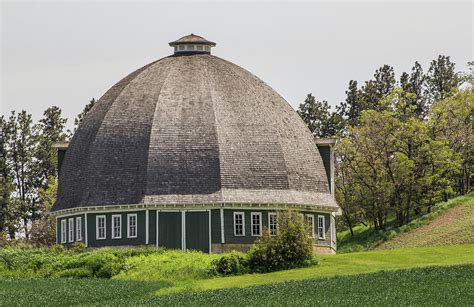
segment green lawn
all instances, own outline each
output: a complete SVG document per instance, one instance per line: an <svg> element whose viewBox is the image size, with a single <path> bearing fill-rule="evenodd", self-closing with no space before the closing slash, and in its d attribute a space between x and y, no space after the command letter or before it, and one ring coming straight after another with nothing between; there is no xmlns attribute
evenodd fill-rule
<svg viewBox="0 0 474 307"><path fill-rule="evenodd" d="M455 306L470 305L474 300L474 284L471 279L474 274L474 265L420 268L408 270L387 271L367 274L295 281L243 288L234 288L200 292L186 292L168 296L155 296L154 291L167 285L162 283L150 282L123 281L99 279L0 279L0 306L20 306L83 305L157 305L208 306L212 305L233 306L256 305L291 305L295 306L310 305L383 306L396 305Z"/></svg>
<svg viewBox="0 0 474 307"><path fill-rule="evenodd" d="M347 275L361 274L387 270L406 269L418 267L435 266L444 266L464 264L474 264L474 245L454 245L450 246L445 246L421 248L413 248L390 250L381 250L342 254L321 256L320 264L312 267L288 270L262 274L250 274L239 276L221 278L205 279L197 281L194 286L196 290L204 290L237 287L243 287L295 280L309 279ZM173 288L164 288L159 293L173 292Z"/></svg>

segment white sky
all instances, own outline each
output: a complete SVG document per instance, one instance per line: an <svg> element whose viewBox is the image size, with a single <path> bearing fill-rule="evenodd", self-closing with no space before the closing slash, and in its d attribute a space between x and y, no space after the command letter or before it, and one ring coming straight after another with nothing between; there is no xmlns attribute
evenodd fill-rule
<svg viewBox="0 0 474 307"><path fill-rule="evenodd" d="M360 2L352 0L348 2L320 2L280 3L268 1L259 3L241 2L228 3L206 2L184 2L174 3L152 2L5 2L1 1L1 112L6 115L12 110L27 109L37 120L48 106L57 105L61 107L71 126L74 118L91 97L98 98L125 75L154 60L171 54L172 50L167 43L192 32L218 43L212 54L233 62L255 74L275 89L296 109L310 91L319 99L324 99L335 105L344 99L349 80L355 79L361 82L370 78L378 67L387 64L394 66L398 78L402 71L409 71L416 60L427 70L430 61L440 54L449 55L459 71L465 71L467 62L473 60L473 1L457 2L400 2L392 3Z"/></svg>

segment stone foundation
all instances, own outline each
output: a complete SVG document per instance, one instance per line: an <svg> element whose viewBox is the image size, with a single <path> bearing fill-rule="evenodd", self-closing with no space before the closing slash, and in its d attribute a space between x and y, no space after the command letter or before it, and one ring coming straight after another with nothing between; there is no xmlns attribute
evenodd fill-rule
<svg viewBox="0 0 474 307"><path fill-rule="evenodd" d="M211 248L212 253L219 253L235 251L244 252L248 252L251 246L251 244L213 244L212 243ZM318 254L336 254L336 250L333 248L329 246L313 245L313 251L317 253Z"/></svg>

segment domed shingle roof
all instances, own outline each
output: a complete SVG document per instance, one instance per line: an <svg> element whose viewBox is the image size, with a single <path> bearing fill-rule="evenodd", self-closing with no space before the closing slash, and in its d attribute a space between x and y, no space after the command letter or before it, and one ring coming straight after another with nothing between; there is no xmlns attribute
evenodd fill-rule
<svg viewBox="0 0 474 307"><path fill-rule="evenodd" d="M170 56L144 66L121 80L102 96L80 125L72 139L61 169L58 197L54 210L82 207L127 204L220 204L224 203L297 204L338 207L330 194L322 160L309 130L288 103L265 83L241 67L209 54L195 54L187 56Z"/></svg>

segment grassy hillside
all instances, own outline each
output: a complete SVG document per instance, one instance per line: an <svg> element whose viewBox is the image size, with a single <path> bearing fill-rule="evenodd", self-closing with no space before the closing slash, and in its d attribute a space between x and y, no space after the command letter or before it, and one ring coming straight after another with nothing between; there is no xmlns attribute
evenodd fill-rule
<svg viewBox="0 0 474 307"><path fill-rule="evenodd" d="M392 239L381 244L377 249L389 249L411 247L435 246L451 244L462 244L466 243L470 244L474 244L474 197L471 197L471 201L465 202L457 206L450 208L445 212L432 220L430 223L397 236Z"/></svg>
<svg viewBox="0 0 474 307"><path fill-rule="evenodd" d="M349 231L343 231L338 233L338 253L343 253L368 250L382 246L379 248L399 248L451 244L474 243L472 235L474 228L474 193L452 199L447 202L440 203L434 206L431 213L414 219L408 224L401 227L395 227L393 221L389 223L389 228L385 231L377 231L367 226L359 225L354 228L355 237L352 237Z"/></svg>
<svg viewBox="0 0 474 307"><path fill-rule="evenodd" d="M344 305L348 306L359 305L445 305L458 306L471 304L474 299L474 286L471 279L474 274L474 265L435 267L381 272L361 275L313 279L258 286L241 289L235 288L201 292L187 292L169 296L156 296L153 292L167 285L163 283L109 280L97 279L0 279L0 305L36 306L69 305L156 305L165 306L169 305L196 306L223 305L227 306L258 305Z"/></svg>

